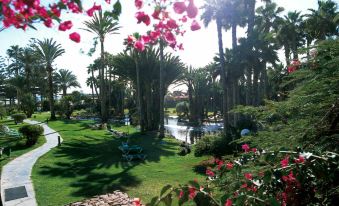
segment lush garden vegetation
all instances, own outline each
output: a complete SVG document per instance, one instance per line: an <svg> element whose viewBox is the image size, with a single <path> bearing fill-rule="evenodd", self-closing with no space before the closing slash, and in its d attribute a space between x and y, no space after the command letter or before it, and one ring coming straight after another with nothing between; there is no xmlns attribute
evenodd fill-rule
<svg viewBox="0 0 339 206"><path fill-rule="evenodd" d="M113 10L105 11L96 3L85 13L92 18L83 22L83 30L93 34L93 48L86 54L91 57L100 45L100 54L87 68L88 77L86 83L91 91L90 95L70 90L79 88L80 84L71 70L57 68L55 62L66 53L62 45L52 39L32 39L24 46L14 45L7 49L6 57L0 58L0 94L4 101L0 106L1 126L7 125L6 132L0 138L0 147L11 148L11 156L1 155L0 167L12 159L44 143L41 127L21 124L26 117L46 123L63 136L64 142L39 159L33 169L32 177L39 205L60 205L116 190L126 191L130 196L141 198L141 203L173 205L183 204L212 205L335 205L339 196L338 186L339 82L339 16L337 3L331 0L318 1L318 8L310 9L307 14L297 11L287 11L272 1L240 0L206 0L200 14L193 0L157 0L147 3L142 0L135 0L137 23L148 25L151 30L143 34L136 32L125 37L125 50L113 55L106 50L105 44L121 30L119 18L121 11L120 1L114 1ZM12 26L19 28L33 27L40 20L47 27L52 27L53 21L58 22L60 31L72 30L73 22L60 20L62 9L75 13L83 13L82 0L63 0L46 8L37 1L0 2L0 31ZM218 52L208 65L197 68L184 64L175 50L183 50L183 45L179 41L184 34L185 24L189 24L192 32L201 29L198 18L207 26L216 23ZM169 116L179 116L179 122L188 128L192 127L198 142L191 147L165 135L165 119ZM145 160L129 161L118 148L126 141L131 145L138 145L146 156ZM202 134L201 129L207 124L221 122L223 131L208 135ZM232 47L224 49L223 38L226 30L232 33ZM170 85L183 86L188 92L169 91ZM81 42L80 34L73 32L69 38L75 42ZM8 128L17 129L25 138L11 136L18 134ZM246 29L246 35L238 36L239 27ZM131 126L125 126L122 122L131 122ZM140 205L140 200L135 200L134 205Z"/></svg>

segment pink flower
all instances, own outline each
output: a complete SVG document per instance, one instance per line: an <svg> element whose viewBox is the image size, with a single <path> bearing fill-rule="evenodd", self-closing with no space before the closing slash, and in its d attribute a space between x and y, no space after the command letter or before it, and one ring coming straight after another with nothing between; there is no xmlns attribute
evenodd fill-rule
<svg viewBox="0 0 339 206"><path fill-rule="evenodd" d="M153 18L156 19L161 19L159 18L160 12L162 10L159 9L155 9L152 15Z"/></svg>
<svg viewBox="0 0 339 206"><path fill-rule="evenodd" d="M70 2L68 3L67 4L68 8L74 13L80 13L81 11L77 4L73 3L75 2Z"/></svg>
<svg viewBox="0 0 339 206"><path fill-rule="evenodd" d="M141 40L137 40L134 44L134 48L138 50L139 51L144 51L145 50L145 46L143 41Z"/></svg>
<svg viewBox="0 0 339 206"><path fill-rule="evenodd" d="M160 34L160 31L152 31L150 32L150 36L152 40L152 41L156 41L160 36L161 32Z"/></svg>
<svg viewBox="0 0 339 206"><path fill-rule="evenodd" d="M137 9L141 9L143 5L143 1L141 0L135 0L135 6Z"/></svg>
<svg viewBox="0 0 339 206"><path fill-rule="evenodd" d="M301 164L299 163L304 163L305 160L304 157L300 155L299 158L298 158L294 160L296 162L294 163Z"/></svg>
<svg viewBox="0 0 339 206"><path fill-rule="evenodd" d="M175 20L171 19L169 21L168 19L166 26L167 24L168 28L172 29L176 29L178 26Z"/></svg>
<svg viewBox="0 0 339 206"><path fill-rule="evenodd" d="M198 30L202 27L199 25L199 23L195 20L194 19L191 25L191 30L194 31Z"/></svg>
<svg viewBox="0 0 339 206"><path fill-rule="evenodd" d="M246 153L249 152L250 148L248 144L244 144L243 143L242 148Z"/></svg>
<svg viewBox="0 0 339 206"><path fill-rule="evenodd" d="M225 163L221 160L219 161L218 162L217 164L219 165L217 167L219 171L224 164Z"/></svg>
<svg viewBox="0 0 339 206"><path fill-rule="evenodd" d="M256 148L255 148L253 148L251 149L254 154L257 150Z"/></svg>
<svg viewBox="0 0 339 206"><path fill-rule="evenodd" d="M51 18L47 18L46 20L45 18L44 24L46 27L51 28L53 24L53 23Z"/></svg>
<svg viewBox="0 0 339 206"><path fill-rule="evenodd" d="M59 10L57 5L55 3L52 7L51 5L51 11L56 17L60 17L61 13L61 11Z"/></svg>
<svg viewBox="0 0 339 206"><path fill-rule="evenodd" d="M165 39L167 43L171 44L176 42L176 39L174 35L169 31L167 31L164 36L165 36Z"/></svg>
<svg viewBox="0 0 339 206"><path fill-rule="evenodd" d="M151 42L151 37L149 36L143 35L142 37L141 35L141 39L144 43L148 44L147 43Z"/></svg>
<svg viewBox="0 0 339 206"><path fill-rule="evenodd" d="M250 173L245 173L244 175L247 180L252 180L253 178L252 174Z"/></svg>
<svg viewBox="0 0 339 206"><path fill-rule="evenodd" d="M280 161L282 168L283 168L287 167L289 163L289 156L286 156L282 161L281 159L281 163Z"/></svg>
<svg viewBox="0 0 339 206"><path fill-rule="evenodd" d="M183 45L182 43L178 45L179 50L184 50Z"/></svg>
<svg viewBox="0 0 339 206"><path fill-rule="evenodd" d="M141 206L141 202L140 198L134 198L133 202L135 206Z"/></svg>
<svg viewBox="0 0 339 206"><path fill-rule="evenodd" d="M227 199L224 206L232 206L233 203L231 199Z"/></svg>
<svg viewBox="0 0 339 206"><path fill-rule="evenodd" d="M135 17L137 18L138 22L137 22L138 24L142 22L144 23L148 26L150 23L150 17L146 14L143 12L136 12Z"/></svg>
<svg viewBox="0 0 339 206"><path fill-rule="evenodd" d="M212 171L208 169L206 171L206 175L211 176L209 177L214 177L215 175L216 174Z"/></svg>
<svg viewBox="0 0 339 206"><path fill-rule="evenodd" d="M133 35L129 35L127 38L127 44L129 44L129 45L134 43L136 40L136 39Z"/></svg>
<svg viewBox="0 0 339 206"><path fill-rule="evenodd" d="M233 168L233 164L234 163L230 162L226 164L226 168L230 170Z"/></svg>
<svg viewBox="0 0 339 206"><path fill-rule="evenodd" d="M186 9L187 13L187 16L190 18L195 18L197 16L198 12L198 8L194 5L193 1L190 1L190 2Z"/></svg>
<svg viewBox="0 0 339 206"><path fill-rule="evenodd" d="M181 19L181 21L185 23L186 21L187 23L187 17L185 16L184 15Z"/></svg>
<svg viewBox="0 0 339 206"><path fill-rule="evenodd" d="M247 188L248 184L247 186L247 183L245 183L241 185L240 188Z"/></svg>
<svg viewBox="0 0 339 206"><path fill-rule="evenodd" d="M59 25L59 30L61 31L65 31L71 29L73 25L71 21L66 21L62 23Z"/></svg>
<svg viewBox="0 0 339 206"><path fill-rule="evenodd" d="M183 14L181 13L185 12L186 8L185 2L176 2L173 4L173 8L175 12L175 13L179 14Z"/></svg>
<svg viewBox="0 0 339 206"><path fill-rule="evenodd" d="M183 190L180 190L179 197L180 200L182 198L184 194Z"/></svg>
<svg viewBox="0 0 339 206"><path fill-rule="evenodd" d="M106 3L109 4L111 3L111 0L105 0Z"/></svg>
<svg viewBox="0 0 339 206"><path fill-rule="evenodd" d="M194 198L196 195L196 189L193 187L189 187L189 197L190 199L194 199Z"/></svg>
<svg viewBox="0 0 339 206"><path fill-rule="evenodd" d="M71 40L77 43L81 42L80 41L80 35L76 32L74 32L70 34L69 37Z"/></svg>
<svg viewBox="0 0 339 206"><path fill-rule="evenodd" d="M289 66L287 69L289 74L290 73L291 73L296 71L296 66Z"/></svg>

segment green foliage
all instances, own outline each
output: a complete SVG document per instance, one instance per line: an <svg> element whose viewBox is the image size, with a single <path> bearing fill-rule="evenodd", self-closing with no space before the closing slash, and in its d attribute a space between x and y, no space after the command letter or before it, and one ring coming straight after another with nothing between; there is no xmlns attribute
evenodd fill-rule
<svg viewBox="0 0 339 206"><path fill-rule="evenodd" d="M38 125L25 125L20 128L19 127L19 132L23 134L26 138L26 145L30 146L36 144L36 141L37 143L39 136L43 134L44 130L42 126Z"/></svg>
<svg viewBox="0 0 339 206"><path fill-rule="evenodd" d="M229 152L230 147L228 145L227 138L226 138L223 136L207 135L203 137L195 144L194 155L197 156L208 155L212 155L218 157L220 157L228 152Z"/></svg>
<svg viewBox="0 0 339 206"><path fill-rule="evenodd" d="M177 115L181 117L183 116L187 116L189 111L189 107L187 102L180 102L176 104L176 113L179 114Z"/></svg>
<svg viewBox="0 0 339 206"><path fill-rule="evenodd" d="M22 94L21 104L21 108L27 116L29 118L31 117L34 112L35 105L35 101L33 95L31 93L27 93L23 95Z"/></svg>
<svg viewBox="0 0 339 206"><path fill-rule="evenodd" d="M15 124L22 123L24 119L28 118L27 117L26 114L18 113L16 114L11 115L11 116L13 119L15 123Z"/></svg>

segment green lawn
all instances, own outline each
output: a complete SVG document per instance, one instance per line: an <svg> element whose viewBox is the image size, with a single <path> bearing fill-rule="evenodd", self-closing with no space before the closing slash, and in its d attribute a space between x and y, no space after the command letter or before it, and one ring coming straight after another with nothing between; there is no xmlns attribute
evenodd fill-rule
<svg viewBox="0 0 339 206"><path fill-rule="evenodd" d="M8 139L10 137L4 137L0 138L0 147L5 147L5 151L3 155L0 158L0 174L1 172L2 167L10 161L19 156L44 144L46 140L43 137L38 140L37 144L31 147L27 147L25 144L26 140L24 139L10 141L10 145ZM0 119L0 124L7 125L9 128L14 129L18 129L25 124L20 124L16 125L13 120L9 120L5 118L1 120ZM8 154L8 150L9 146L11 149L11 154L10 158L7 154Z"/></svg>
<svg viewBox="0 0 339 206"><path fill-rule="evenodd" d="M167 184L177 185L195 179L202 180L205 176L194 172L194 166L206 158L198 158L192 155L182 156L177 155L178 149L178 142L173 139L166 138L163 145L155 138L155 134L141 135L135 132L130 138L130 144L137 144L143 147L147 158L145 162L138 161L131 163L124 162L121 158L121 153L117 148L121 143L120 139L113 137L105 131L99 130L92 130L86 127L91 121L61 120L49 121L49 126L59 132L64 140L61 147L52 149L49 153L40 158L33 169L32 177L36 193L38 204L43 206L52 205L63 205L70 202L76 201L96 195L111 192L118 189L126 192L133 197L140 197L144 203L148 201L159 193L162 187ZM46 116L37 115L35 119L40 120L46 119ZM127 128L123 126L114 129L125 131ZM134 131L130 128L130 132Z"/></svg>

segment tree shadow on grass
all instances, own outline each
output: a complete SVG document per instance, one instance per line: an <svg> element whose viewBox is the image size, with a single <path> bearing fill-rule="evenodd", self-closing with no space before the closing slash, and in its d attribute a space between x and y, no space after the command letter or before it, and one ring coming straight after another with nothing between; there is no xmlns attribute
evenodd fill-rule
<svg viewBox="0 0 339 206"><path fill-rule="evenodd" d="M77 189L71 195L77 197L88 197L113 191L118 189L124 191L132 187L136 187L142 183L142 180L135 175L132 171L135 167L146 165L151 162L159 162L162 156L174 156L178 145L173 142L160 140L156 138L156 134L151 134L143 135L136 132L127 139L130 145L138 145L142 147L147 157L145 161L137 161L127 162L122 159L122 153L118 148L121 144L122 140L107 134L103 130L100 135L95 135L101 131L95 131L84 128L80 129L83 125L79 125L72 131L82 130L83 135L76 134L67 136L65 134L66 141L59 147L52 150L47 156L49 163L51 159L53 163L44 165L43 161L39 162L37 171L39 175L46 177L54 181L63 181L62 178L71 178L75 180L69 186ZM69 132L69 128L65 128L65 131Z"/></svg>

